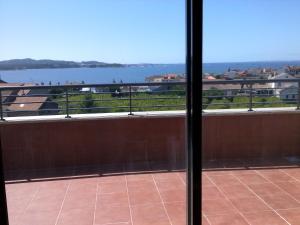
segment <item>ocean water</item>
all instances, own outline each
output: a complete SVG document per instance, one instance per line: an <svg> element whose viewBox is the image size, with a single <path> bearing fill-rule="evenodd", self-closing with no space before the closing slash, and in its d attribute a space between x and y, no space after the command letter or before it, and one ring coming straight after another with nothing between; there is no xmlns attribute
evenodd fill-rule
<svg viewBox="0 0 300 225"><path fill-rule="evenodd" d="M43 82L46 84L48 84L50 80L52 84L56 84L60 81L60 84L64 84L68 82L79 82L83 81L86 83L112 83L114 79L116 82L120 82L121 80L125 83L131 82L135 83L144 82L146 77L154 75L160 75L170 73L176 73L181 74L185 73L185 64L173 64L171 65L159 65L139 67L106 68L79 68L57 69L34 69L22 70L4 71L0 71L1 79L7 82L30 82L39 83Z"/></svg>
<svg viewBox="0 0 300 225"><path fill-rule="evenodd" d="M227 68L244 70L252 68L266 68L281 69L288 65L293 66L300 66L300 61L268 61L264 62L263 61L259 62L246 62L226 63L205 63L203 64L203 68L204 72L209 73L213 73L218 74L223 73L228 70L229 69Z"/></svg>
<svg viewBox="0 0 300 225"><path fill-rule="evenodd" d="M64 84L68 82L80 82L84 81L86 83L112 83L114 79L117 82L123 81L125 83L131 82L134 83L145 82L146 77L154 75L161 75L169 73L176 73L181 74L185 73L185 64L168 64L166 65L158 65L139 67L108 68L81 68L59 69L34 69L24 70L4 71L0 71L0 78L7 82L30 82L39 83L43 82L48 85L49 81L53 84L58 84L56 83ZM203 63L203 72L219 74L228 70L228 68L235 69L239 69L243 70L253 68L269 68L280 69L288 65L300 66L300 61L282 61L278 62L253 62L231 63Z"/></svg>

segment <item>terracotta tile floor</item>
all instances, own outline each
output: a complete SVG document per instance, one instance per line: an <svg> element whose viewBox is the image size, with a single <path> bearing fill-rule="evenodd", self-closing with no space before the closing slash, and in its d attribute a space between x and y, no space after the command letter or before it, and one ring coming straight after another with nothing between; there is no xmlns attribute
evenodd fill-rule
<svg viewBox="0 0 300 225"><path fill-rule="evenodd" d="M184 172L171 172L167 173L152 173L146 174L124 175L58 180L6 184L6 188L10 222L10 225L180 225L185 224L185 193L186 185Z"/></svg>
<svg viewBox="0 0 300 225"><path fill-rule="evenodd" d="M202 212L203 224L217 225L221 224L236 225L248 224L255 225L268 225L287 224L300 225L300 167L292 168L275 168L267 168L227 170L217 170L204 171L202 175Z"/></svg>
<svg viewBox="0 0 300 225"><path fill-rule="evenodd" d="M31 182L12 183L6 184L10 222L11 225L152 225L186 225L186 199L185 195L186 185L185 172L161 172L133 174L98 175L93 177L68 177L68 179L42 180ZM246 162L217 162L217 167L213 162L208 162L202 174L202 224L217 225L239 225L248 224L255 225L300 224L300 171L299 162L290 164L285 161L274 161L270 162L255 160ZM84 175L89 172L80 170ZM133 172L137 168L130 168ZM64 174L70 174L66 170Z"/></svg>

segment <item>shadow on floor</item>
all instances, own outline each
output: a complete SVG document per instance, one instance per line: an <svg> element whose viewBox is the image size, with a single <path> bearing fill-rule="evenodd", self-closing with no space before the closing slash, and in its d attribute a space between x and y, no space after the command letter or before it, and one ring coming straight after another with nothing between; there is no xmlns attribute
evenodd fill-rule
<svg viewBox="0 0 300 225"><path fill-rule="evenodd" d="M14 183L35 182L51 180L57 180L78 179L95 177L110 176L124 175L131 174L160 173L168 172L185 171L185 163L183 162L174 163L156 162L147 162L145 163L134 163L116 164L94 165L71 167L55 168L43 169L29 170L9 171L5 171L5 179L6 183Z"/></svg>

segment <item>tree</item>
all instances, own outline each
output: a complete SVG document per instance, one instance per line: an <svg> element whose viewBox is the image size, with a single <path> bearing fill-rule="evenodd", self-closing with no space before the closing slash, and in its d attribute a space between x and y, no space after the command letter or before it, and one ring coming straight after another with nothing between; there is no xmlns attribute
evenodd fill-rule
<svg viewBox="0 0 300 225"><path fill-rule="evenodd" d="M91 93L89 93L84 96L84 100L81 104L81 107L84 108L83 111L88 113L92 112L94 107L96 107L96 105L94 101L93 102L93 97Z"/></svg>
<svg viewBox="0 0 300 225"><path fill-rule="evenodd" d="M203 92L203 96L209 99L210 100L216 99L219 100L223 99L224 95L224 92L223 91L218 89L214 87L212 87L212 88L208 90Z"/></svg>
<svg viewBox="0 0 300 225"><path fill-rule="evenodd" d="M117 97L121 95L120 94L121 90L119 85L113 85L115 86L111 86L110 85L109 90L111 92L111 96L113 97ZM113 84L116 84L117 83L115 79L113 79Z"/></svg>
<svg viewBox="0 0 300 225"><path fill-rule="evenodd" d="M50 90L50 94L52 94L51 98L52 97L54 99L55 99L60 95L63 93L64 93L64 89L60 88L53 88Z"/></svg>

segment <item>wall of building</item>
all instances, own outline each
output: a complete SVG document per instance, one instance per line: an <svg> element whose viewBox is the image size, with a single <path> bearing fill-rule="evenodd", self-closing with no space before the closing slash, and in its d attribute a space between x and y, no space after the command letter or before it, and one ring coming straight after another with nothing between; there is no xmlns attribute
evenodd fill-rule
<svg viewBox="0 0 300 225"><path fill-rule="evenodd" d="M6 122L1 125L1 133L4 158L4 165L7 170L22 169L28 169L81 166L89 165L123 163L134 164L145 162L167 162L176 164L184 161L184 117L137 117L90 119L63 119L56 121L51 121L22 122L14 123Z"/></svg>
<svg viewBox="0 0 300 225"><path fill-rule="evenodd" d="M55 121L17 122L7 122L1 123L1 137L3 150L4 164L6 170L81 166L99 164L153 162L182 163L185 159L185 117L181 116L151 116L137 117L85 119L63 119ZM300 156L300 113L257 113L250 113L231 115L212 115L206 114L203 118L203 156L205 160L220 159L231 159L259 157Z"/></svg>
<svg viewBox="0 0 300 225"><path fill-rule="evenodd" d="M255 158L260 157L264 158L290 156L300 156L300 114L295 111L293 112L276 112L261 113L255 112L233 115L208 115L203 117L203 157L206 159L236 159Z"/></svg>

